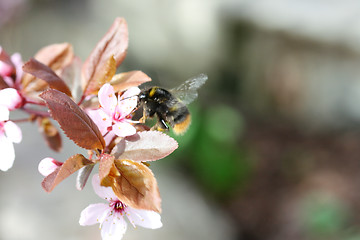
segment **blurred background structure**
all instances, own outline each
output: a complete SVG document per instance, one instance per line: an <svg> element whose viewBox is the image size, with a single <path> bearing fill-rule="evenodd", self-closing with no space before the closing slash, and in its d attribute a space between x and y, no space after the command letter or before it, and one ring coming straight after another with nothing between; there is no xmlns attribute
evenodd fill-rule
<svg viewBox="0 0 360 240"><path fill-rule="evenodd" d="M116 0L99 1L93 0L0 0L0 44L8 53L21 52L24 62L44 46L54 43L68 42L73 44L76 54L84 60L117 16L125 17L129 25L130 43L127 57L119 71L142 70L153 78L153 84L171 88L181 84L185 79L203 72L209 75L209 80L200 91L199 99L190 106L194 121L185 136L177 137L180 147L174 154L151 165L157 177L163 200L163 228L155 231L141 229L129 230L124 239L194 239L284 240L331 239L351 240L360 239L360 63L360 2L353 0L301 0L185 0L177 1L143 0L134 1ZM23 124L24 140L16 149L17 155L14 166L10 171L0 174L0 239L100 239L97 227L82 227L77 224L80 211L89 204L101 201L88 185L82 193L76 190L70 178L48 195L40 188L41 176L37 172L37 164L43 157L54 156L60 161L80 151L72 142L66 141L62 154L52 153L45 145L34 126Z"/></svg>

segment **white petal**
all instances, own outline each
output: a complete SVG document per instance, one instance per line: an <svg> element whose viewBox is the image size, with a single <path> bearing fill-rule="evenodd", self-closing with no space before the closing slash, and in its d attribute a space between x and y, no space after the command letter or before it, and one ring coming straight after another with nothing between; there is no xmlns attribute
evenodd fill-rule
<svg viewBox="0 0 360 240"><path fill-rule="evenodd" d="M92 225L98 223L102 224L102 223L110 213L111 209L108 204L101 203L97 203L99 204L92 204L85 208L81 213L79 224L83 226Z"/></svg>
<svg viewBox="0 0 360 240"><path fill-rule="evenodd" d="M20 95L16 89L12 88L6 88L1 90L0 91L0 105L2 105L6 107L10 110L13 110L17 108L21 105L22 99Z"/></svg>
<svg viewBox="0 0 360 240"><path fill-rule="evenodd" d="M9 119L9 115L10 113L7 107L0 105L0 121L5 121Z"/></svg>
<svg viewBox="0 0 360 240"><path fill-rule="evenodd" d="M136 132L136 128L134 126L127 122L117 122L117 123L113 125L112 129L115 134L120 137L124 137L134 135Z"/></svg>
<svg viewBox="0 0 360 240"><path fill-rule="evenodd" d="M62 165L62 163L55 160L55 159L49 157L41 160L38 166L38 170L43 176L47 176L53 172Z"/></svg>
<svg viewBox="0 0 360 240"><path fill-rule="evenodd" d="M21 130L15 123L11 121L7 121L4 125L5 135L6 133L7 138L11 141L15 143L20 143L22 139L22 134Z"/></svg>
<svg viewBox="0 0 360 240"><path fill-rule="evenodd" d="M109 201L113 200L117 200L118 199L114 193L111 187L104 187L100 185L100 181L99 176L98 174L95 174L92 179L92 183L95 193L100 197Z"/></svg>
<svg viewBox="0 0 360 240"><path fill-rule="evenodd" d="M101 232L102 240L120 240L123 236L126 231L127 227L127 224L124 219L120 214L113 214L104 220L101 226Z"/></svg>
<svg viewBox="0 0 360 240"><path fill-rule="evenodd" d="M133 226L137 225L140 226L151 229L156 229L162 227L161 216L157 213L153 211L139 209L135 209L130 207L127 207L126 211L126 215Z"/></svg>
<svg viewBox="0 0 360 240"><path fill-rule="evenodd" d="M6 136L2 134L1 136L0 134L0 151L1 155L0 162L0 170L5 171L6 171L12 167L14 162L15 157L15 153L13 145L13 143L5 137Z"/></svg>
<svg viewBox="0 0 360 240"><path fill-rule="evenodd" d="M98 93L98 96L99 102L101 106L107 114L107 115L112 116L115 110L117 103L117 99L114 93L114 89L113 88L110 84L106 83L108 84L104 84L100 89Z"/></svg>

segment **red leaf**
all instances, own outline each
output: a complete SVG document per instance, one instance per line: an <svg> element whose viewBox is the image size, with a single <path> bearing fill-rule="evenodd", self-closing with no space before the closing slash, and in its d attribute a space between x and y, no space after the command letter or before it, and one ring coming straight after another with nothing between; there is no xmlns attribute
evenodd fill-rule
<svg viewBox="0 0 360 240"><path fill-rule="evenodd" d="M45 47L41 49L35 54L34 58L38 61L49 67L58 75L62 74L63 69L71 63L74 57L73 49L71 44L67 43L63 43L59 44L53 44ZM25 73L22 79L22 83L24 90L24 92L29 93L43 91L48 85L41 80L37 79L33 76Z"/></svg>
<svg viewBox="0 0 360 240"><path fill-rule="evenodd" d="M114 75L116 71L116 64L115 60L113 56L111 56L105 64L101 66L97 72L95 74L93 79L97 79L94 81L89 82L87 94L97 94L97 93L101 86L110 81Z"/></svg>
<svg viewBox="0 0 360 240"><path fill-rule="evenodd" d="M131 72L126 72L118 74L115 75L110 82L110 84L114 87L114 91L117 92L123 91L131 87L139 86L140 84L151 81L151 78L147 75L141 71L129 71Z"/></svg>
<svg viewBox="0 0 360 240"><path fill-rule="evenodd" d="M94 164L95 163L91 161L86 158L82 155L80 154L76 154L65 161L64 164L55 171L46 177L44 179L42 182L42 186L46 192L51 192L59 183L72 174L81 168L88 165Z"/></svg>
<svg viewBox="0 0 360 240"><path fill-rule="evenodd" d="M79 146L89 150L96 149L104 149L105 145L105 142L97 126L87 114L74 102L66 95L63 93L53 89L48 89L41 94L40 97L45 100L47 105L50 110L51 116L59 123L65 134Z"/></svg>
<svg viewBox="0 0 360 240"><path fill-rule="evenodd" d="M112 177L114 182L112 186L114 192L117 197L123 202L127 205L135 208L155 211L157 212L161 212L161 199L160 194L158 188L157 182L152 172L148 167L141 163L128 160L115 160L115 166L120 175Z"/></svg>
<svg viewBox="0 0 360 240"><path fill-rule="evenodd" d="M67 85L65 83L51 68L32 58L22 66L23 70L23 71L31 74L34 76L47 82L51 88L56 89L68 95L69 96L71 96L71 92Z"/></svg>
<svg viewBox="0 0 360 240"><path fill-rule="evenodd" d="M83 65L82 70L84 94L87 95L97 90L98 89L93 88L99 85L91 83L98 80L94 77L98 74L112 55L116 62L116 66L119 66L125 58L128 46L128 30L126 21L122 18L116 18L114 22L108 31L98 43L87 59Z"/></svg>
<svg viewBox="0 0 360 240"><path fill-rule="evenodd" d="M112 153L116 159L130 159L134 161L154 161L165 157L172 153L178 146L177 141L165 134L158 131L144 131L142 132L138 132L136 135L128 137L121 141L113 148ZM123 146L125 141L125 147Z"/></svg>
<svg viewBox="0 0 360 240"><path fill-rule="evenodd" d="M15 66L12 61L10 56L6 53L8 52L5 52L1 46L0 49L0 61L1 61L12 67L14 70L15 68Z"/></svg>

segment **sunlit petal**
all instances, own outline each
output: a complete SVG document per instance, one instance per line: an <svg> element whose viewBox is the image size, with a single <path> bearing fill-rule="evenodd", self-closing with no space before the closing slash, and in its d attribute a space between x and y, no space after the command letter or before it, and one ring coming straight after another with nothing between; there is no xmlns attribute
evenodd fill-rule
<svg viewBox="0 0 360 240"><path fill-rule="evenodd" d="M108 84L104 84L100 89L98 93L98 96L99 102L102 108L103 108L107 115L112 116L117 104L117 99L114 93L114 89L113 88L110 84L106 83Z"/></svg>
<svg viewBox="0 0 360 240"><path fill-rule="evenodd" d="M22 59L21 54L17 53L15 53L11 56L11 60L15 66L16 70L16 83L19 84L23 74L23 70L22 69L23 63Z"/></svg>
<svg viewBox="0 0 360 240"><path fill-rule="evenodd" d="M104 112L103 109L98 109L96 110L88 110L87 113L90 117L95 123L99 129L102 134L103 135L107 133L108 131L108 126L109 128L112 124L112 120L111 117Z"/></svg>
<svg viewBox="0 0 360 240"><path fill-rule="evenodd" d="M10 112L9 111L7 107L0 105L0 121L5 121L9 119Z"/></svg>
<svg viewBox="0 0 360 240"><path fill-rule="evenodd" d="M20 95L16 89L12 88L6 88L1 90L0 91L0 105L2 105L6 107L10 110L13 110L21 106L22 100L21 96Z"/></svg>
<svg viewBox="0 0 360 240"><path fill-rule="evenodd" d="M133 87L129 89L118 99L118 103L117 110L123 118L124 117L125 117L131 113L136 107L138 103L138 97L137 97L140 92L140 89L137 87Z"/></svg>
<svg viewBox="0 0 360 240"><path fill-rule="evenodd" d="M15 123L11 121L7 121L4 125L5 135L6 133L7 138L11 141L15 143L20 143L22 139L22 134L21 130Z"/></svg>
<svg viewBox="0 0 360 240"><path fill-rule="evenodd" d="M41 160L38 166L38 170L43 176L47 176L53 172L63 164L64 163L59 162L52 158L48 157Z"/></svg>
<svg viewBox="0 0 360 240"><path fill-rule="evenodd" d="M120 99L124 99L130 97L139 95L139 94L141 90L137 87L132 87L130 88L124 92L124 93L120 98Z"/></svg>
<svg viewBox="0 0 360 240"><path fill-rule="evenodd" d="M113 131L117 136L122 137L130 136L135 134L136 132L136 128L132 125L130 123L124 122L118 122L114 125L113 126Z"/></svg>
<svg viewBox="0 0 360 240"><path fill-rule="evenodd" d="M122 239L123 236L126 231L127 227L127 224L124 219L120 214L114 214L105 219L101 226L101 232L102 240L118 240Z"/></svg>
<svg viewBox="0 0 360 240"><path fill-rule="evenodd" d="M97 203L99 204L92 204L87 207L81 212L80 217L79 224L83 226L97 224L95 223L100 223L100 224L105 220L106 216L110 213L111 209L108 204L101 203Z"/></svg>
<svg viewBox="0 0 360 240"><path fill-rule="evenodd" d="M100 197L109 201L114 200L118 199L117 198L113 191L111 187L104 187L100 185L100 179L98 174L95 174L92 179L92 182L93 188L96 194Z"/></svg>
<svg viewBox="0 0 360 240"><path fill-rule="evenodd" d="M143 227L151 229L156 229L162 227L161 216L157 213L153 211L139 209L135 209L130 207L128 207L126 211L126 215L133 226L137 225Z"/></svg>
<svg viewBox="0 0 360 240"><path fill-rule="evenodd" d="M6 138L6 136L2 134L2 136L0 133L0 151L2 155L1 154L0 163L0 170L5 171L6 171L12 167L14 162L15 157L15 153L14 149L13 144L10 140Z"/></svg>

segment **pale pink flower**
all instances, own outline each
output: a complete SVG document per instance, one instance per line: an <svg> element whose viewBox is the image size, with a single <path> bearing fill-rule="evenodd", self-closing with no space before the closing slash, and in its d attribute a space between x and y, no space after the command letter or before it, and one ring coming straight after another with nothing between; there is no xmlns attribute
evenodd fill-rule
<svg viewBox="0 0 360 240"><path fill-rule="evenodd" d="M100 186L100 180L98 174L93 176L92 182L94 190L98 196L108 201L107 205L106 203L91 204L81 212L81 216L79 222L81 226L92 225L98 223L100 224L101 234L103 240L120 240L124 234L127 228L127 224L125 220L125 215L134 227L136 225L151 229L156 229L162 227L161 218L159 214L153 211L137 209L135 209L122 203L116 196L111 187L104 187Z"/></svg>
<svg viewBox="0 0 360 240"><path fill-rule="evenodd" d="M0 91L0 105L4 106L9 109L8 110L12 111L13 110L21 107L22 106L23 100L20 94L16 89L12 88L6 88L1 90Z"/></svg>
<svg viewBox="0 0 360 240"><path fill-rule="evenodd" d="M0 161L0 170L6 171L12 167L15 157L15 153L13 143L20 143L22 139L22 134L20 129L13 121L8 121L9 117L9 109L1 104L0 107L0 151L2 154Z"/></svg>
<svg viewBox="0 0 360 240"><path fill-rule="evenodd" d="M10 65L2 61L0 61L0 75L8 85L10 87L19 89L20 83L23 73L22 67L23 63L21 56L19 53L15 53L10 57L11 63L12 61L13 66ZM3 51L4 51L0 45L0 54L2 50ZM15 78L14 80L12 74L15 73Z"/></svg>
<svg viewBox="0 0 360 240"><path fill-rule="evenodd" d="M137 96L140 92L140 89L138 87L134 87L130 88L119 97L117 98L114 91L113 87L107 83L102 86L98 93L98 97L100 105L100 108L96 110L88 110L89 115L97 125L101 133L106 136L105 140L109 140L116 135L122 137L133 135L136 133L136 128L131 124L135 122L131 120L131 114L136 107L138 98Z"/></svg>
<svg viewBox="0 0 360 240"><path fill-rule="evenodd" d="M47 176L59 168L63 163L55 160L55 159L48 157L41 160L38 166L38 170L42 175L46 177Z"/></svg>

